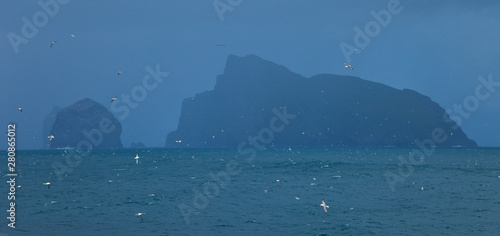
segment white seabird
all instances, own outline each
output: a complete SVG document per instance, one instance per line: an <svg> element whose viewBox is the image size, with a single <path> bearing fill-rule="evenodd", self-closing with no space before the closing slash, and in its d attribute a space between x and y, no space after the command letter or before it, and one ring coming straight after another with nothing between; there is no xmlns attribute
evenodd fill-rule
<svg viewBox="0 0 500 236"><path fill-rule="evenodd" d="M70 35L70 37L75 38L75 35L71 34L73 35Z"/></svg>
<svg viewBox="0 0 500 236"><path fill-rule="evenodd" d="M138 162L139 158L140 158L138 154L135 154L137 155L133 158L136 160L136 164L138 164Z"/></svg>
<svg viewBox="0 0 500 236"><path fill-rule="evenodd" d="M355 48L354 51L356 53L360 53L363 49L364 51L364 48L360 48L360 49Z"/></svg>
<svg viewBox="0 0 500 236"><path fill-rule="evenodd" d="M55 45L56 41L53 41L50 46L51 47L53 47Z"/></svg>
<svg viewBox="0 0 500 236"><path fill-rule="evenodd" d="M349 69L354 70L352 66L352 65L345 63L344 63L346 68L351 68Z"/></svg>
<svg viewBox="0 0 500 236"><path fill-rule="evenodd" d="M319 206L323 206L325 213L327 213L327 208L329 208L328 204L327 206L324 199L322 199L322 204Z"/></svg>
<svg viewBox="0 0 500 236"><path fill-rule="evenodd" d="M20 108L17 108L18 111L22 112L22 108L18 107Z"/></svg>
<svg viewBox="0 0 500 236"><path fill-rule="evenodd" d="M113 97L111 100L111 103L117 99L117 97Z"/></svg>
<svg viewBox="0 0 500 236"><path fill-rule="evenodd" d="M50 184L52 183L48 182L43 183L44 186L47 186L48 189L50 189Z"/></svg>
<svg viewBox="0 0 500 236"><path fill-rule="evenodd" d="M48 135L49 141L53 141L51 140L55 138L54 136L55 135L50 135L49 137Z"/></svg>
<svg viewBox="0 0 500 236"><path fill-rule="evenodd" d="M139 217L140 217L141 221L143 221L142 215L146 214L144 213L139 213L141 212L134 214Z"/></svg>

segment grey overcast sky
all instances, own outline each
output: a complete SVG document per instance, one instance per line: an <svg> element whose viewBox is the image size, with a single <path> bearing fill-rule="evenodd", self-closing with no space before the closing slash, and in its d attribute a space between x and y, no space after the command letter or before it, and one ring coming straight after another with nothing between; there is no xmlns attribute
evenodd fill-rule
<svg viewBox="0 0 500 236"><path fill-rule="evenodd" d="M143 1L51 0L31 1L3 1L0 11L0 84L3 90L0 96L0 123L5 131L9 122L17 122L18 149L35 149L43 147L42 122L54 106L65 107L88 97L109 107L111 97L131 94L135 87L140 86L149 66L170 73L156 88L146 92L147 96L120 121L123 127L122 142L126 148L133 142L141 141L149 147L163 147L167 133L176 129L183 99L213 88L217 75L222 73L228 54L243 56L253 54L285 66L292 71L307 77L323 73L353 75L400 89L409 88L428 96L460 120L464 131L481 146L500 146L500 85L491 82L489 87L483 86L478 77L500 82L500 1L363 0L273 0L195 0ZM345 69L343 62L350 62L356 70ZM7 141L0 143L0 148L5 150ZM352 47L358 48L358 52L350 55ZM23 112L16 111L16 107L23 107ZM117 77L118 70L124 73Z"/></svg>

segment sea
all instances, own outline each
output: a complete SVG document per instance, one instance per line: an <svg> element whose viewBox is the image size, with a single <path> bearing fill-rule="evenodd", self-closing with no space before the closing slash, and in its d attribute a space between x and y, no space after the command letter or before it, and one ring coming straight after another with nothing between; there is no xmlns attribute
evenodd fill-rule
<svg viewBox="0 0 500 236"><path fill-rule="evenodd" d="M52 150L20 151L16 152L15 181L15 228L9 227L10 191L6 151L0 156L4 163L0 170L4 180L0 187L0 206L4 215L0 229L0 236L29 235L271 235L500 235L500 148L443 148L405 149L389 148L275 148L259 149L243 152L233 149L132 149L77 151L73 150ZM323 199L328 208L322 206ZM50 182L50 188L43 183Z"/></svg>

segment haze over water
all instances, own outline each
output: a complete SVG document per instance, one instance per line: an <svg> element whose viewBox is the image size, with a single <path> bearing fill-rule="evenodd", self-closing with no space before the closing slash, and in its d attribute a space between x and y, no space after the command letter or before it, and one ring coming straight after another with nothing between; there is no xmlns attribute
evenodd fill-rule
<svg viewBox="0 0 500 236"><path fill-rule="evenodd" d="M500 1L370 0L307 0L103 1L41 0L37 1L3 1L0 10L0 112L0 124L4 132L15 126L7 135L16 141L0 140L0 174L5 182L0 186L0 208L4 217L12 216L15 202L15 229L8 226L11 219L5 217L0 225L0 236L63 235L497 235L500 230L500 66L500 30ZM277 69L266 70L248 63L248 71L225 67L228 59L249 57L267 60ZM57 112L82 100L93 109L81 111L81 117L69 109L65 120L54 129ZM221 76L225 82L238 80L246 83L227 83L222 87L231 97L210 95ZM354 80L365 81L374 96L360 102L367 92L355 93ZM112 141L125 149L102 150L104 134L115 133ZM316 75L328 82L340 77L346 86L334 92L330 83L314 83ZM372 89L372 84L390 86L391 94ZM433 148L447 138L455 148ZM74 150L69 141L86 145L90 150ZM215 144L228 149L196 149L194 143L202 147ZM287 80L299 74L304 84L294 85ZM397 95L399 91L416 102L411 105ZM346 146L378 146L382 148L343 148ZM296 123L284 119L286 108ZM296 114L291 100L301 104ZM393 146L425 146L414 149ZM332 101L338 102L338 106L325 106ZM327 148L300 148L301 147L331 146ZM321 206L323 198L329 209Z"/></svg>

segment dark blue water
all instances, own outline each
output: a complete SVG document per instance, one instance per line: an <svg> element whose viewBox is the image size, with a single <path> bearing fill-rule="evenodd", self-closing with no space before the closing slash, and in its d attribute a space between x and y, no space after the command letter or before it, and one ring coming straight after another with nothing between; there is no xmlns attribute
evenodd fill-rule
<svg viewBox="0 0 500 236"><path fill-rule="evenodd" d="M16 192L16 230L7 227L8 221L4 218L0 233L11 235L498 235L500 228L500 149L438 149L428 155L422 163L402 163L397 156L407 160L411 149L319 149L267 150L258 152L254 160L247 160L248 155L239 155L236 150L209 149L175 150L156 149L139 151L139 164L135 163L136 150L94 151L83 155L69 151L30 151L18 152L17 166L18 170L17 184L22 186ZM0 206L6 218L8 206L7 160L1 173L5 181L1 188ZM400 177L392 189L386 178L388 172ZM330 207L327 214L320 205L323 198ZM66 168L62 174L54 169L53 165ZM41 183L51 181L50 190ZM220 180L214 179L209 175L218 173ZM142 220L136 216L138 212L145 213ZM2 160L8 159L3 152Z"/></svg>

